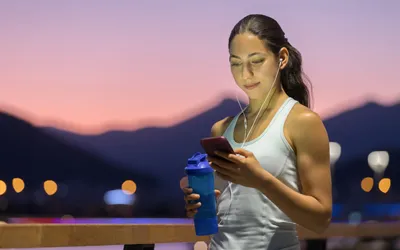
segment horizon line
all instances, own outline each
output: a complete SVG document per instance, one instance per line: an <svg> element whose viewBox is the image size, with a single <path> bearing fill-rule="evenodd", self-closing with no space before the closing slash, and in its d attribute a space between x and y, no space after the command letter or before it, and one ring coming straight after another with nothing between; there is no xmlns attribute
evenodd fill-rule
<svg viewBox="0 0 400 250"><path fill-rule="evenodd" d="M52 128L58 130L81 135L91 136L104 134L112 131L131 132L151 127L162 128L170 128L190 120L201 114L219 106L225 101L236 101L236 96L228 93L220 93L215 102L202 105L199 107L185 111L180 115L172 117L173 122L162 118L151 117L134 122L121 122L115 121L105 122L104 124L92 126L80 125L72 122L68 122L60 119L56 120L53 118L39 118L38 115L30 114L26 111L4 104L0 104L0 111L15 117L29 123L38 128ZM323 115L320 115L322 120L328 120L343 113L359 108L372 103L384 107L388 107L400 105L400 99L388 105L372 99L370 98L359 98L350 102L345 102L338 106L344 108L332 108L325 111ZM247 103L244 99L239 97L239 101ZM344 105L352 102L352 105Z"/></svg>

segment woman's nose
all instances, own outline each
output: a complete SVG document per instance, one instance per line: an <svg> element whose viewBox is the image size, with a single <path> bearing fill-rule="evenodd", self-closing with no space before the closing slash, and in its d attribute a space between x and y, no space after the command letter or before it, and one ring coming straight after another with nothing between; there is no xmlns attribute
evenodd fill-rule
<svg viewBox="0 0 400 250"><path fill-rule="evenodd" d="M250 67L246 65L246 66L243 67L242 74L242 78L245 80L250 79L253 75L253 73L251 67Z"/></svg>

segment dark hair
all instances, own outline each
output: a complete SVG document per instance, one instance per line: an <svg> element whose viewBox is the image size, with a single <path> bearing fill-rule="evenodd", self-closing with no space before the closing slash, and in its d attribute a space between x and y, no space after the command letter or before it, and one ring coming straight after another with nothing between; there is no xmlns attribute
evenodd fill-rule
<svg viewBox="0 0 400 250"><path fill-rule="evenodd" d="M310 91L307 85L311 88L311 84L308 78L304 73L302 69L302 57L299 51L288 42L284 32L276 20L267 16L259 14L253 14L245 17L236 24L230 34L228 47L230 47L232 40L236 35L248 32L256 35L259 39L264 41L266 46L277 56L279 56L279 52L282 47L286 47L289 52L289 59L287 64L280 74L280 79L283 89L289 96L298 101L305 106L310 107Z"/></svg>

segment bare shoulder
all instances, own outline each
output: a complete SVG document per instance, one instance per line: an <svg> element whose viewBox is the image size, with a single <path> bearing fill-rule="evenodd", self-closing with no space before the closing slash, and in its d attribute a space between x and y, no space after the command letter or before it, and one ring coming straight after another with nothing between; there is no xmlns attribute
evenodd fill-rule
<svg viewBox="0 0 400 250"><path fill-rule="evenodd" d="M214 136L219 136L223 135L223 134L229 125L233 118L234 117L230 116L228 117L227 117L214 123L211 129L211 136L216 137Z"/></svg>
<svg viewBox="0 0 400 250"><path fill-rule="evenodd" d="M296 144L303 143L306 141L312 142L312 141L316 142L312 139L317 139L320 143L329 142L327 132L322 120L320 116L315 112L304 106L300 104L296 104L293 108L289 115L287 119L286 128L287 133L292 145L296 148Z"/></svg>
<svg viewBox="0 0 400 250"><path fill-rule="evenodd" d="M291 112L288 118L291 122L296 124L296 126L307 126L305 127L312 126L318 126L322 125L323 127L323 123L321 117L315 112L304 106L300 104L296 104L293 108L293 112Z"/></svg>

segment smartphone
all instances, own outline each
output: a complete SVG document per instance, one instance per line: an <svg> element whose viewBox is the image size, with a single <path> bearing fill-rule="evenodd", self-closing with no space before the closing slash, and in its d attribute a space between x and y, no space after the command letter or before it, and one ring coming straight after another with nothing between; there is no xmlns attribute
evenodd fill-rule
<svg viewBox="0 0 400 250"><path fill-rule="evenodd" d="M201 145L205 151L207 155L215 157L216 156L214 152L214 151L218 151L228 153L235 154L235 153L232 147L229 142L226 138L222 136L217 136L219 137L210 137L201 139Z"/></svg>

